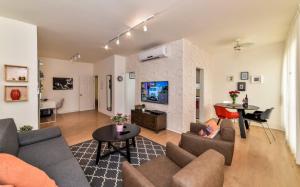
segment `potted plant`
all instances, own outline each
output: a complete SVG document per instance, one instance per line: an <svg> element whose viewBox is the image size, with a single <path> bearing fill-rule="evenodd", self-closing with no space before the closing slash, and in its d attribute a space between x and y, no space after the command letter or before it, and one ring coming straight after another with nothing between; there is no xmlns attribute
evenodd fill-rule
<svg viewBox="0 0 300 187"><path fill-rule="evenodd" d="M22 133L25 133L30 131L34 128L33 127L29 125L25 125L20 127L20 131L18 132Z"/></svg>
<svg viewBox="0 0 300 187"><path fill-rule="evenodd" d="M229 94L232 100L232 104L236 104L236 98L239 96L240 92L236 90L234 91L230 91Z"/></svg>
<svg viewBox="0 0 300 187"><path fill-rule="evenodd" d="M118 113L111 118L114 123L115 123L117 132L122 132L123 130L124 123L127 122L128 118L128 116L126 115L121 114L123 113Z"/></svg>

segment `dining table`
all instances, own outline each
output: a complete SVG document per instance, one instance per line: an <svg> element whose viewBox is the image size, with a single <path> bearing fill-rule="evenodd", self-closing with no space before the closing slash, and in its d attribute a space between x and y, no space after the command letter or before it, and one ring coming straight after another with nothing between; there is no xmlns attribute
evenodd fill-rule
<svg viewBox="0 0 300 187"><path fill-rule="evenodd" d="M259 107L254 105L249 105L246 107L245 108L242 104L224 103L218 103L215 105L220 106L221 106L228 109L237 110L237 111L239 114L239 124L240 134L241 138L246 138L246 129L249 129L249 124L247 120L245 120L245 111L249 110L250 111L255 111L259 109Z"/></svg>

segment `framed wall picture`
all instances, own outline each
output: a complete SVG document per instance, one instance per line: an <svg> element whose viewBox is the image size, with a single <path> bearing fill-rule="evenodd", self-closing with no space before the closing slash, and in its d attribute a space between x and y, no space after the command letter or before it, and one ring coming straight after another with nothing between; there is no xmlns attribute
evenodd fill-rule
<svg viewBox="0 0 300 187"><path fill-rule="evenodd" d="M28 67L24 66L9 65L5 65L4 69L5 79L8 82L28 82Z"/></svg>
<svg viewBox="0 0 300 187"><path fill-rule="evenodd" d="M232 75L228 75L227 77L227 81L232 82L234 81L234 76Z"/></svg>
<svg viewBox="0 0 300 187"><path fill-rule="evenodd" d="M65 78L53 77L53 90L72 90L73 88L73 78Z"/></svg>
<svg viewBox="0 0 300 187"><path fill-rule="evenodd" d="M243 80L249 80L249 72L241 72L240 75L240 79Z"/></svg>
<svg viewBox="0 0 300 187"><path fill-rule="evenodd" d="M135 79L135 72L129 72L129 79Z"/></svg>
<svg viewBox="0 0 300 187"><path fill-rule="evenodd" d="M251 83L256 84L262 84L263 82L263 76L261 75L253 75L255 76L251 76Z"/></svg>
<svg viewBox="0 0 300 187"><path fill-rule="evenodd" d="M237 85L237 90L240 91L246 91L246 82L238 82Z"/></svg>
<svg viewBox="0 0 300 187"><path fill-rule="evenodd" d="M5 98L4 98L6 102L13 102L28 101L28 90L27 86L5 86L5 90L4 88L5 94Z"/></svg>

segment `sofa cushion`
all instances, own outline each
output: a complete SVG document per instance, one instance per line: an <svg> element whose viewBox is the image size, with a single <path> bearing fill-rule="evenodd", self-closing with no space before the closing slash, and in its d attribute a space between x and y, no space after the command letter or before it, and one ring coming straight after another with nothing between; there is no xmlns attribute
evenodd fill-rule
<svg viewBox="0 0 300 187"><path fill-rule="evenodd" d="M61 161L61 162L51 165L50 165L43 170L48 174L49 178L50 177L55 180L58 186L63 187L86 187L90 186L83 172L76 159L74 158L69 158L69 159Z"/></svg>
<svg viewBox="0 0 300 187"><path fill-rule="evenodd" d="M28 186L33 187L57 187L54 181L47 176L45 172L29 164L10 154L2 153L0 153L0 184L4 184L11 185L18 187L24 187Z"/></svg>
<svg viewBox="0 0 300 187"><path fill-rule="evenodd" d="M66 160L70 158L74 158L66 143L63 137L57 137L59 138L54 138L49 140L25 146L20 147L19 153L18 156L19 157L23 160L41 169L43 169L50 165L56 164L64 160Z"/></svg>
<svg viewBox="0 0 300 187"><path fill-rule="evenodd" d="M147 179L157 187L167 187L171 186L171 184L172 176L176 174L180 169L180 167L178 166L173 162L165 156L161 156L152 160L142 164L142 165L137 168Z"/></svg>
<svg viewBox="0 0 300 187"><path fill-rule="evenodd" d="M8 153L16 156L18 153L19 147L17 130L16 126L13 120L14 119L1 119L0 122L0 153Z"/></svg>

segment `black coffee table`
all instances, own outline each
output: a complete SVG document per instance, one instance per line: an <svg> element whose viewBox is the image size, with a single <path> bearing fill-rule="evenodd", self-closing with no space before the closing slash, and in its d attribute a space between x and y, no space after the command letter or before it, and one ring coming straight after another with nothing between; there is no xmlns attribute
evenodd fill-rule
<svg viewBox="0 0 300 187"><path fill-rule="evenodd" d="M116 129L116 125L112 124L107 126L99 128L98 129L94 131L92 135L94 139L98 141L97 155L96 158L96 164L98 164L100 158L103 158L107 156L116 152L117 152L126 157L129 162L131 161L130 158L130 145L136 146L135 143L135 138L140 132L140 127L130 124L125 124L123 130L123 132L117 132ZM101 156L101 145L103 142L107 142L109 151ZM118 148L111 143L116 142L121 142L123 141L127 142L125 147ZM126 148L126 154L122 152L121 151L121 150ZM111 151L110 152L110 148L112 148L115 150ZM130 138L132 141L131 145L130 143Z"/></svg>

